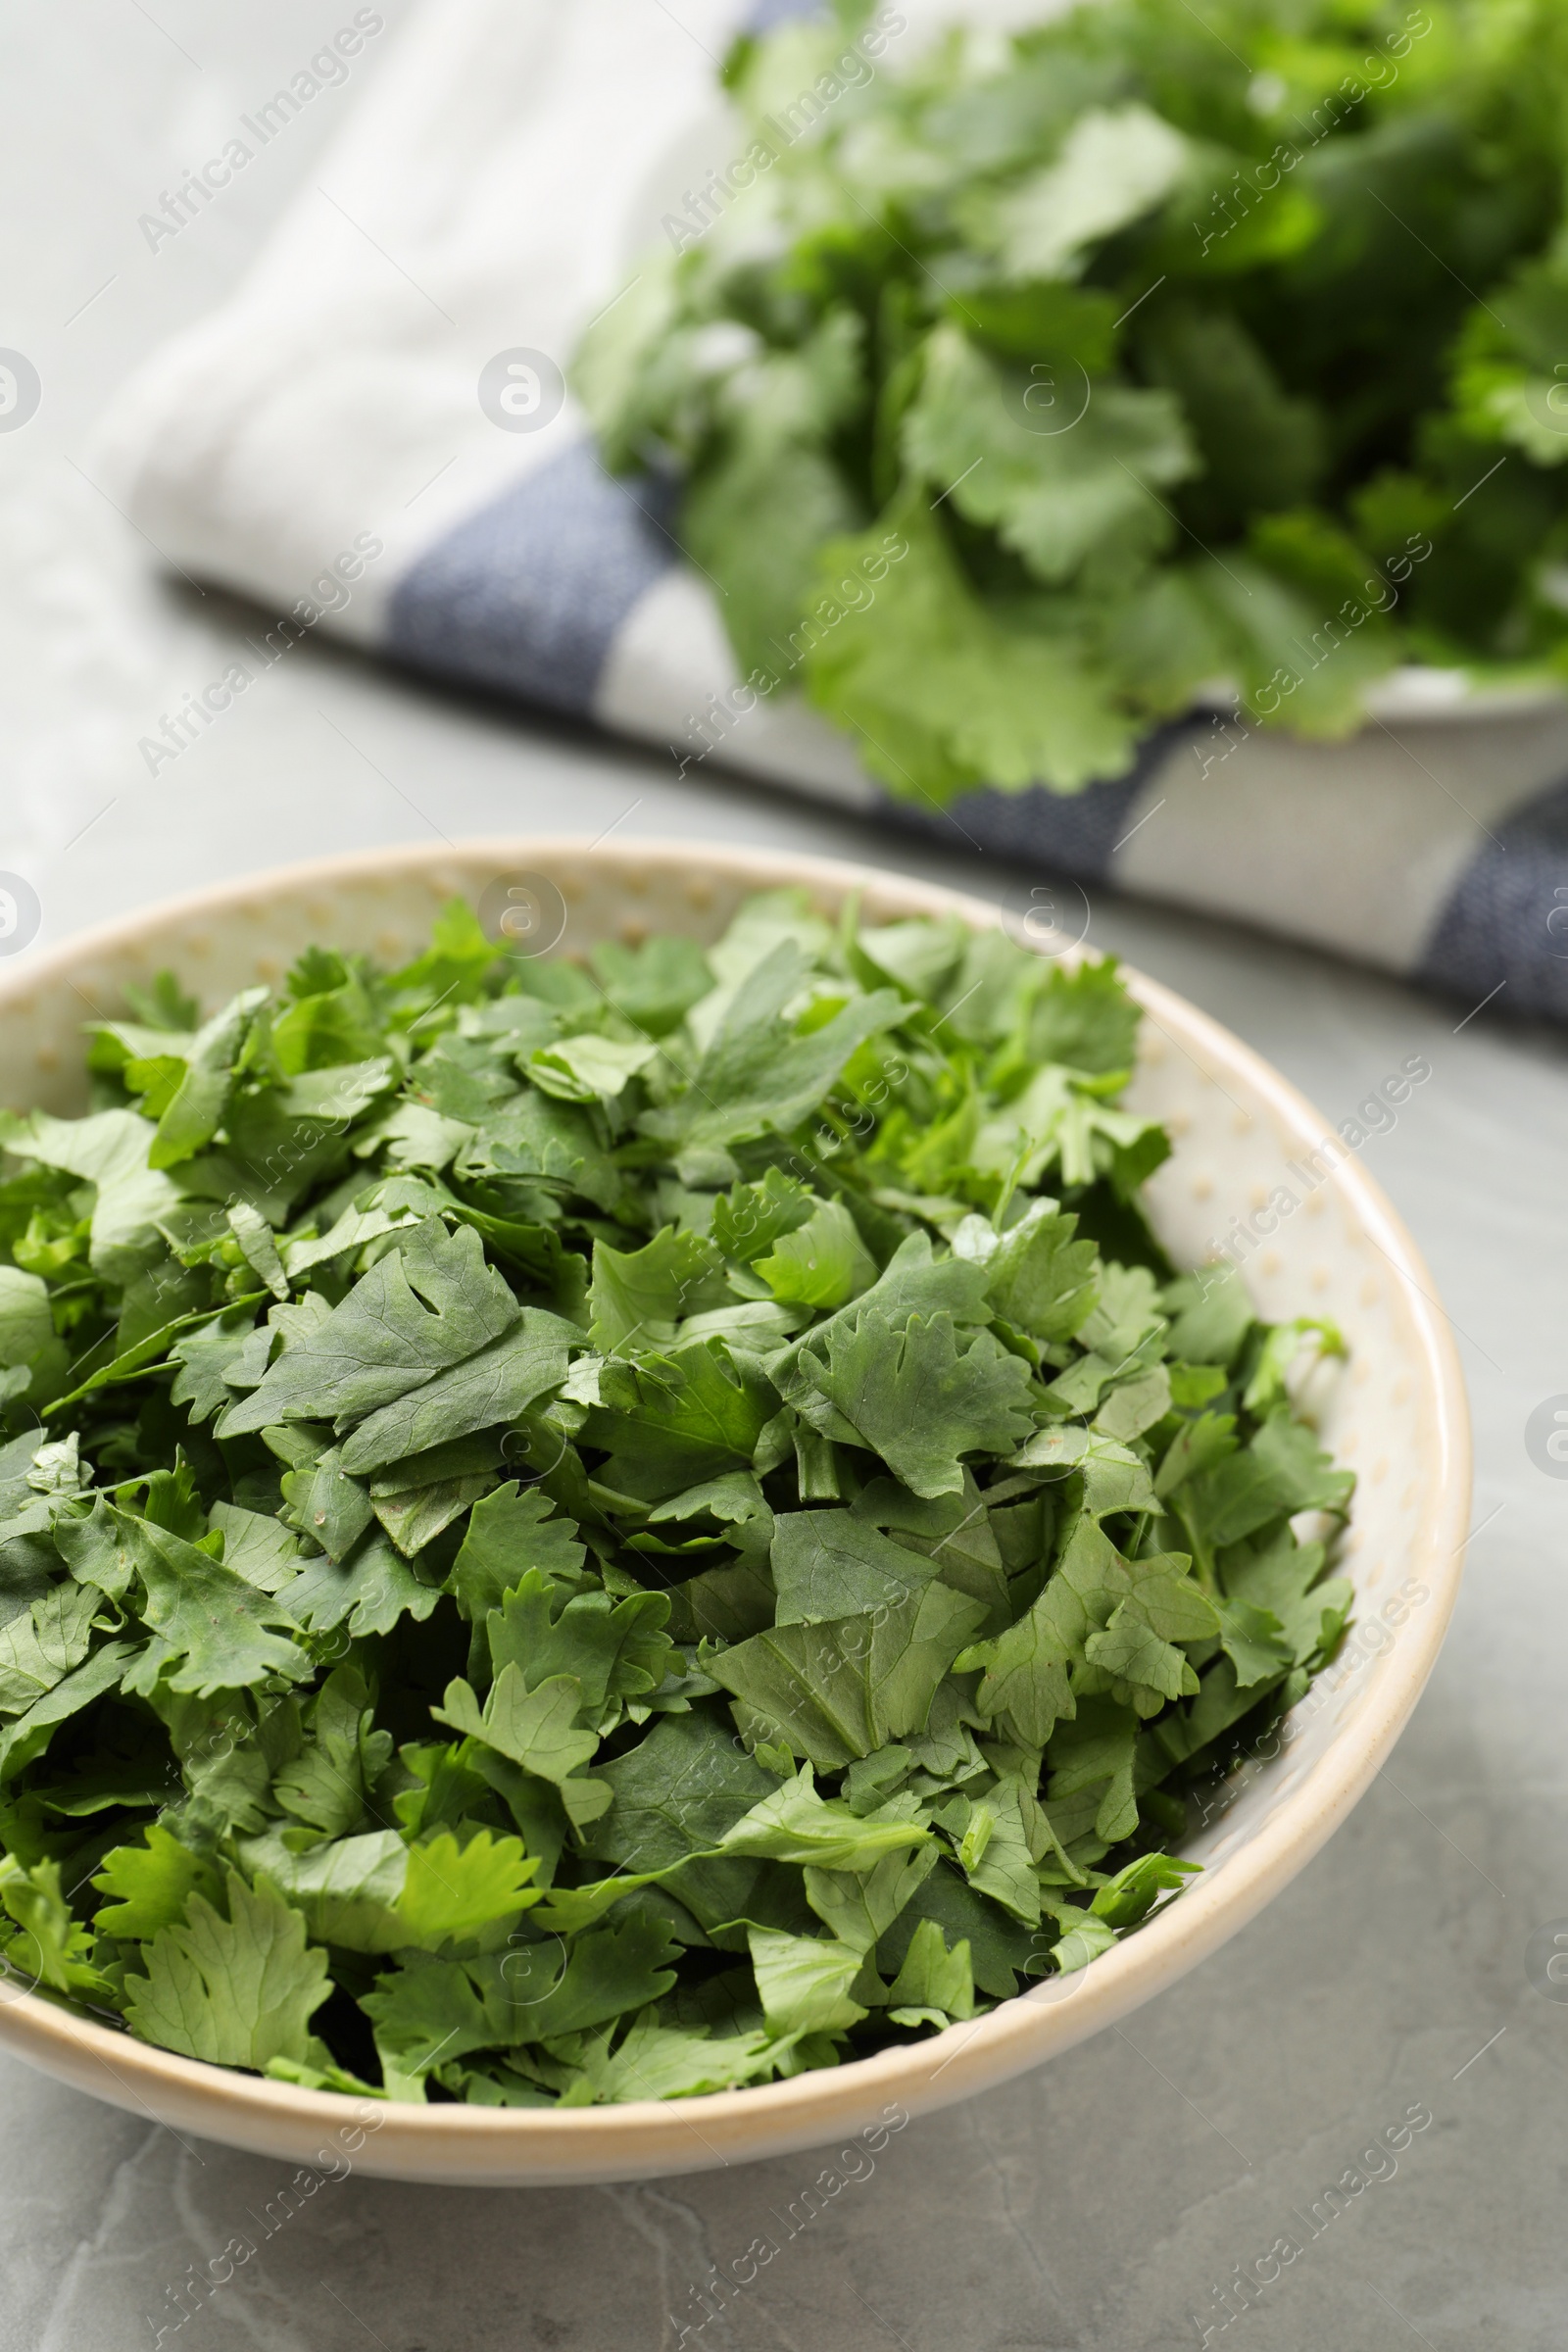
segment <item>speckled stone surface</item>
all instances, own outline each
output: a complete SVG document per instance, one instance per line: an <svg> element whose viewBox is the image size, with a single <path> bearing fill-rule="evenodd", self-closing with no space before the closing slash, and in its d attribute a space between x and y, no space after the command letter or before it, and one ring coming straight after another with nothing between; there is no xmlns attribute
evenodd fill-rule
<svg viewBox="0 0 1568 2352"><path fill-rule="evenodd" d="M1475 1402L1479 1473L1469 1575L1444 1659L1395 1760L1338 1838L1256 1923L1173 1991L1043 2072L895 2134L874 2160L834 2150L627 2190L447 2192L343 2178L294 2205L286 2168L197 2144L0 2064L0 2345L4 2352L130 2352L138 2345L233 2352L1165 2352L1209 2341L1231 2352L1558 2351L1568 2331L1563 2226L1568 2008L1534 1989L1525 1954L1533 1929L1568 1918L1568 1490L1526 1454L1525 1420L1568 1385L1568 1255L1563 1247L1568 1088L1562 1044L1250 937L1110 902L1094 906L1092 933L1236 1028L1339 1121L1409 1054L1425 1054L1435 1074L1365 1152L1422 1247L1455 1325ZM353 13L268 0L1 0L0 342L28 352L45 383L38 416L0 443L1 865L27 873L43 896L46 938L287 857L417 837L536 828L704 835L881 860L1014 904L1045 878L986 867L955 833L951 855L711 777L445 699L308 643L154 784L135 741L172 698L219 674L252 613L162 584L155 561L78 473L87 426L142 353L220 295L312 166L345 93L328 93L212 212L151 255L136 217ZM1411 2107L1433 2119L1359 2193L1326 2194ZM180 2282L236 2239L257 2249L210 2298L180 2296ZM721 2305L704 2283L761 2240L756 2282ZM1214 2289L1280 2265L1228 2323Z"/></svg>

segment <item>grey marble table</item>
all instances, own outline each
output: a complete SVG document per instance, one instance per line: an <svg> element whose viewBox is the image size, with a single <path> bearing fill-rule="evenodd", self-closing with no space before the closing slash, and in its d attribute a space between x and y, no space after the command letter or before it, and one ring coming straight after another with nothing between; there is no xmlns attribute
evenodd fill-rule
<svg viewBox="0 0 1568 2352"><path fill-rule="evenodd" d="M808 2221L802 2196L834 2152L655 2184L571 2193L439 2191L348 2178L282 2219L283 2167L174 2137L0 2060L0 2344L6 2352L129 2352L132 2346L383 2352L676 2352L681 2345L785 2352L1151 2352L1226 2341L1235 2348L1556 2352L1568 2331L1562 2240L1568 2009L1534 1989L1524 1956L1532 1929L1568 1914L1568 1490L1532 1465L1522 1433L1533 1406L1568 1385L1568 1260L1563 1248L1568 1082L1562 1046L1258 939L1111 901L1094 907L1094 936L1186 993L1269 1055L1337 1120L1408 1054L1426 1054L1435 1077L1368 1152L1442 1284L1472 1384L1479 1443L1476 1535L1455 1627L1412 1728L1348 1825L1279 1901L1193 1978L1050 2069L905 2131ZM155 560L80 470L86 432L140 356L231 284L350 101L332 92L198 223L151 254L135 221L176 172L322 42L339 22L297 0L1 0L0 342L33 358L45 399L26 430L0 437L0 670L4 691L0 864L33 876L54 937L164 896L310 850L516 828L698 835L869 858L1001 897L1019 877L714 777L675 783L670 763L461 704L309 643L215 733L151 783L134 747L159 710L220 668L247 614L164 582ZM1383 2178L1314 2236L1296 2219L1410 2107L1432 2118ZM1229 2327L1215 2290L1285 2235L1304 2248ZM781 2246L749 2294L715 2317L703 2282L760 2234ZM231 2282L181 2323L180 2279L238 2235L259 2246Z"/></svg>

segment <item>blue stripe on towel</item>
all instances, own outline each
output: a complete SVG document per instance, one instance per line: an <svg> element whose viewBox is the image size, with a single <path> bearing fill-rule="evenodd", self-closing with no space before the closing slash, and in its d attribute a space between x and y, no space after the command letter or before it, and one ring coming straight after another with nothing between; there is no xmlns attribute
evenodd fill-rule
<svg viewBox="0 0 1568 2352"><path fill-rule="evenodd" d="M405 661L575 713L590 711L606 658L628 612L676 559L676 548L656 519L661 497L656 485L612 480L582 441L456 527L421 556L395 589L388 617L388 650Z"/></svg>
<svg viewBox="0 0 1568 2352"><path fill-rule="evenodd" d="M1454 887L1427 941L1417 975L1422 981L1477 1003L1499 990L1495 1009L1519 1016L1568 1016L1568 781L1559 782L1502 819Z"/></svg>
<svg viewBox="0 0 1568 2352"><path fill-rule="evenodd" d="M754 36L761 36L783 22L823 16L827 13L822 0L756 0L746 16L745 31Z"/></svg>
<svg viewBox="0 0 1568 2352"><path fill-rule="evenodd" d="M955 828L982 852L1015 860L1023 858L1082 880L1111 879L1112 853L1136 822L1135 804L1182 736L1192 731L1190 722L1181 721L1155 729L1141 745L1134 767L1125 777L1091 785L1076 795L1062 797L1037 785L1015 793L986 787L961 796L948 812L901 799L887 801L881 812L901 824L942 837L952 846Z"/></svg>

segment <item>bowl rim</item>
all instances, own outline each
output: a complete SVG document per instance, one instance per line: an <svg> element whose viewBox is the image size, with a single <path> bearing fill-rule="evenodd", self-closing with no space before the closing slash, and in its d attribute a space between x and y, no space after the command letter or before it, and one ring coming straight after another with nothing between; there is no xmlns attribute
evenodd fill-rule
<svg viewBox="0 0 1568 2352"><path fill-rule="evenodd" d="M1526 720L1560 712L1568 699L1568 683L1544 669L1522 665L1510 674L1491 675L1477 665L1409 662L1402 662L1370 683L1363 697L1365 719L1372 722L1460 724L1515 719ZM1219 678L1198 687L1191 698L1194 711L1243 715L1243 696L1232 680Z"/></svg>
<svg viewBox="0 0 1568 2352"><path fill-rule="evenodd" d="M822 2144L878 2114L916 2115L969 2095L1075 2045L1170 1984L1246 1925L1315 1854L1369 1786L1410 1715L1432 1670L1457 1594L1470 1509L1470 1416L1457 1352L1422 1256L1380 1186L1353 1157L1336 1168L1348 1217L1382 1251L1405 1296L1413 1363L1430 1400L1435 1444L1410 1546L1432 1588L1430 1602L1405 1620L1361 1706L1252 1835L1130 1936L1072 1978L1047 1979L977 2018L923 2040L765 2085L566 2111L375 2102L372 2120L350 2094L318 2091L180 2056L25 1992L0 2002L0 2046L112 2103L153 2115L172 2105L188 2128L232 2144L285 2153L339 2129L354 2112L377 2135L358 2159L367 2171L456 2182L591 2181L685 2171ZM447 845L404 844L292 863L191 892L70 937L0 975L0 1015L104 957L133 952L188 923L264 910L280 898L416 880L457 891L464 871L596 861L633 875L710 876L755 889L796 884L841 900L854 890L900 902L904 913L956 914L973 928L1012 927L997 904L885 868L781 851L658 837L610 842L566 834L481 836ZM1161 1031L1205 1071L1233 1072L1285 1129L1310 1147L1329 1124L1262 1055L1164 984L1123 964L1129 990ZM1094 951L1064 947L1063 961Z"/></svg>

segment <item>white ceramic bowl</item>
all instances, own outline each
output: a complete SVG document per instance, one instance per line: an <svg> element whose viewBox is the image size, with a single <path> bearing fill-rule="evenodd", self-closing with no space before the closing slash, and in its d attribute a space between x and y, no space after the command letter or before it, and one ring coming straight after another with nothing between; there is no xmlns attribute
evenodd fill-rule
<svg viewBox="0 0 1568 2352"><path fill-rule="evenodd" d="M1461 1374L1429 1275L1384 1196L1352 1155L1253 1253L1248 1277L1263 1315L1328 1314L1345 1330L1350 1360L1313 1375L1324 1443L1360 1474L1345 1560L1358 1598L1348 1649L1302 1702L1267 1755L1249 1763L1190 1851L1205 1870L1176 1902L1082 1974L1038 1985L980 2019L907 2047L760 2088L561 2113L458 2106L384 2106L357 2160L368 2171L407 2179L486 2185L589 2182L680 2173L820 2144L867 2127L892 2107L912 2115L956 2100L1046 2060L1133 2010L1230 1937L1297 1874L1346 1816L1392 1749L1431 1671L1457 1590L1470 1499L1468 1420ZM273 979L313 940L403 958L417 947L440 901L524 869L549 875L565 900L564 953L611 935L672 929L712 941L750 891L799 882L828 913L858 889L870 921L954 911L978 928L1000 920L992 906L891 874L830 862L690 844L497 839L437 857L421 846L320 861L203 892L4 967L0 982L0 1101L69 1111L82 1107L80 1024L90 1009L114 1007L121 986L170 964L208 1010L241 986ZM1135 973L1129 980L1147 1015L1133 1101L1170 1125L1178 1150L1150 1189L1155 1226L1177 1261L1199 1262L1232 1216L1260 1206L1326 1131L1320 1115L1260 1057L1175 995ZM0 2004L0 2042L32 2065L118 2105L153 2115L179 2131L308 2163L352 2114L347 2101L177 2057L25 1994Z"/></svg>

